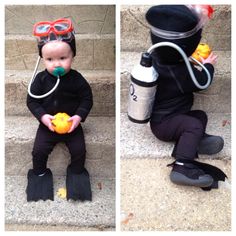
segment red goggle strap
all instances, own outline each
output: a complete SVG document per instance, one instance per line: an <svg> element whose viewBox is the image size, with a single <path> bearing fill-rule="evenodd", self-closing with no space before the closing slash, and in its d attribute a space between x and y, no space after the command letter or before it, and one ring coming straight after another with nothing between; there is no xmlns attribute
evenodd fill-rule
<svg viewBox="0 0 236 236"><path fill-rule="evenodd" d="M212 9L211 5L196 4L191 6L196 9L197 13L199 9L200 10L202 11L202 14L208 15L206 16L210 19L212 16L214 12L213 7Z"/></svg>

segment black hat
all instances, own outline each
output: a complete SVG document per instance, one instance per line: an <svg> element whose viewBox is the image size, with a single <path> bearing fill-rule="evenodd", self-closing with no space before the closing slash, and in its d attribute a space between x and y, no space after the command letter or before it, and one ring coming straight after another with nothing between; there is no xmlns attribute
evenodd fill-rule
<svg viewBox="0 0 236 236"><path fill-rule="evenodd" d="M60 41L65 42L70 46L70 47L73 53L73 57L77 56L76 55L76 42L74 34L72 34L70 39L69 40L67 39L63 39ZM42 49L45 44L38 44L39 54L39 55L42 59ZM51 40L55 40L57 39L53 39Z"/></svg>
<svg viewBox="0 0 236 236"><path fill-rule="evenodd" d="M149 9L146 14L146 18L149 24L153 27L161 30L175 32L187 32L195 28L199 21L198 17L185 5L161 5L157 6L154 6ZM185 38L173 39L166 38L155 33L151 31L151 39L153 44L160 42L172 42L176 44L182 48L189 57L195 50L201 39L201 35L202 29L199 29L197 32ZM167 63L174 63L182 59L182 57L176 50L169 47L162 47L155 50L158 57L162 62Z"/></svg>
<svg viewBox="0 0 236 236"><path fill-rule="evenodd" d="M198 18L187 6L183 5L161 5L157 6L154 6L149 9L146 14L146 18L149 24L157 28L168 31L183 32L185 32L191 30L198 24L199 20Z"/></svg>

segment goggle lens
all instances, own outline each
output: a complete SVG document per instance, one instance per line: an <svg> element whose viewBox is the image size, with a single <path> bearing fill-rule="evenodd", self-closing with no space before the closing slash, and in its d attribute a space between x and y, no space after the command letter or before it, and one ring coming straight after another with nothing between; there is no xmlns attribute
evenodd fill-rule
<svg viewBox="0 0 236 236"><path fill-rule="evenodd" d="M69 25L66 23L62 23L58 24L55 24L54 26L55 30L59 33L62 31L70 30L69 29Z"/></svg>
<svg viewBox="0 0 236 236"><path fill-rule="evenodd" d="M48 32L50 28L50 25L38 25L37 27L36 25L35 32L35 33L39 34L43 34Z"/></svg>

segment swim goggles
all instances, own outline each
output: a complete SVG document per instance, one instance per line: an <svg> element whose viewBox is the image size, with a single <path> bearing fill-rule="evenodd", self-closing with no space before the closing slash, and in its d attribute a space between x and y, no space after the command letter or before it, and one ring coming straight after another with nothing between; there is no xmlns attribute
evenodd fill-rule
<svg viewBox="0 0 236 236"><path fill-rule="evenodd" d="M74 34L74 28L73 28L71 20L66 18L62 18L52 22L48 21L44 21L36 23L33 28L33 35L36 36L39 44L43 44L49 41L56 40L61 40L70 41L70 40Z"/></svg>
<svg viewBox="0 0 236 236"><path fill-rule="evenodd" d="M151 26L151 32L155 35L165 39L177 39L186 38L191 36L197 32L198 30L202 28L211 17L214 11L212 7L209 5L186 5L198 19L199 20L198 23L192 30L185 32L168 31L164 30Z"/></svg>

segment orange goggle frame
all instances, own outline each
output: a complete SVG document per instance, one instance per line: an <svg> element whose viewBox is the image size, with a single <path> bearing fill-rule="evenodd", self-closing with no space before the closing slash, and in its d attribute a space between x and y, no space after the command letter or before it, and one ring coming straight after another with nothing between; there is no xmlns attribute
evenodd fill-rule
<svg viewBox="0 0 236 236"><path fill-rule="evenodd" d="M36 36L41 37L45 37L49 35L52 31L55 35L62 35L67 34L71 32L73 32L74 29L73 28L72 23L70 19L62 18L52 22L48 21L44 21L36 23L33 28L33 35Z"/></svg>

